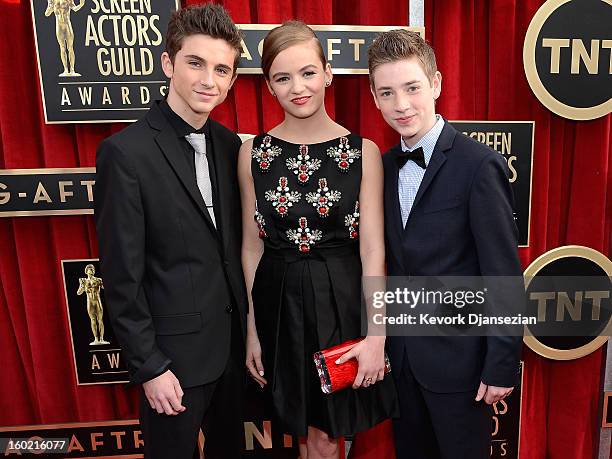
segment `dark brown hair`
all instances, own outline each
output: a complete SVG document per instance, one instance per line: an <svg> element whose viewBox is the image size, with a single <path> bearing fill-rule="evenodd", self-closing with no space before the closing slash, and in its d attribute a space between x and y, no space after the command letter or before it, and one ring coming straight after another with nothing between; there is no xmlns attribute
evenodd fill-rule
<svg viewBox="0 0 612 459"><path fill-rule="evenodd" d="M383 64L400 60L408 59L414 56L418 59L426 75L431 83L437 70L436 60L434 52L432 48L418 33L402 29L396 29L381 33L374 41L368 50L368 61L370 80L371 85L374 86L373 76L374 70L379 66Z"/></svg>
<svg viewBox="0 0 612 459"><path fill-rule="evenodd" d="M285 22L281 25L271 30L266 36L263 43L262 57L261 64L264 76L268 80L271 66L274 60L280 52L294 45L306 42L312 42L315 46L318 55L325 69L327 61L320 42L317 38L313 30L304 23L300 21L293 20Z"/></svg>
<svg viewBox="0 0 612 459"><path fill-rule="evenodd" d="M225 40L231 46L236 50L236 56L234 62L234 74L238 65L242 49L241 43L242 35L227 12L222 6L211 3L193 5L173 12L168 24L166 36L166 51L173 63L176 55L181 48L184 38L191 35L200 34L207 35L213 38Z"/></svg>

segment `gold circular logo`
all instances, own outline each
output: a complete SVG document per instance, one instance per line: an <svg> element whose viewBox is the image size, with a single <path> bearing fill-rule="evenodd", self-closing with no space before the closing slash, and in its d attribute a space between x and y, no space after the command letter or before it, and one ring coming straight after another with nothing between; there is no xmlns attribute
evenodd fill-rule
<svg viewBox="0 0 612 459"><path fill-rule="evenodd" d="M524 272L529 308L539 309L541 304L534 308L538 296L542 299L542 292L534 293L540 280L554 279L550 285L556 283L555 291L547 292L553 308L544 309L544 318L538 311L538 327L525 326L524 343L535 352L545 357L556 360L568 360L580 358L593 352L605 343L608 339L611 321L610 306L610 279L612 275L612 261L596 250L582 246L571 245L557 248L545 253L532 262ZM599 300L590 303L591 309L587 312L588 300L594 292L571 292L585 279L589 281L596 279L604 293L599 292ZM538 328L542 319L549 320L548 329L558 331L558 337L540 333ZM581 321L591 331L596 331L586 336L571 335ZM577 317L566 314L565 306L573 301L578 309L572 311ZM597 320L594 320L593 303L597 303ZM580 279L574 284L569 280L574 276ZM602 299L609 303L601 307ZM567 283L563 283L563 279L567 279Z"/></svg>
<svg viewBox="0 0 612 459"><path fill-rule="evenodd" d="M548 0L540 8L533 17L526 33L523 50L523 62L526 76L531 89L542 104L557 115L574 120L590 120L604 116L612 112L612 21L612 0Z"/></svg>

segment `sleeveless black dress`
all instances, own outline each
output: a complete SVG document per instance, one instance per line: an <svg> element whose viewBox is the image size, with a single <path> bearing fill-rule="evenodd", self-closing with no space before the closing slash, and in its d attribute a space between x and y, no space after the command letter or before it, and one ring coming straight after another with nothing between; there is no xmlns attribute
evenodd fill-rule
<svg viewBox="0 0 612 459"><path fill-rule="evenodd" d="M355 390L348 388L329 395L323 394L313 358L314 352L361 336L361 312L362 308L361 263L359 252L359 195L362 172L361 152L362 138L353 134L317 144L298 145L264 134L254 138L251 167L257 202L255 218L265 249L255 275L252 293L256 324L261 345L264 369L276 414L286 432L305 437L308 426L317 427L335 438L365 430L390 417L398 415L395 389L390 374L382 381L368 387Z"/></svg>

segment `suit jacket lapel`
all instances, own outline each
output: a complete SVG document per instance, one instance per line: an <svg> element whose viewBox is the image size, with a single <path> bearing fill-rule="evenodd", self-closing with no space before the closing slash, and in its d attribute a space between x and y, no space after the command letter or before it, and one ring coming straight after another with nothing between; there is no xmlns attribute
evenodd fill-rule
<svg viewBox="0 0 612 459"><path fill-rule="evenodd" d="M429 163L426 170L425 174L420 185L412 207L414 209L417 205L428 188L441 167L446 160L446 156L440 151L436 148L433 153Z"/></svg>
<svg viewBox="0 0 612 459"><path fill-rule="evenodd" d="M196 205L204 218L207 224L215 236L218 237L217 232L203 200L192 171L183 154L181 154L181 146L176 136L175 132L166 120L157 105L153 105L149 112L148 119L152 127L160 131L155 139L162 152L177 176Z"/></svg>
<svg viewBox="0 0 612 459"><path fill-rule="evenodd" d="M385 202L391 203L390 204L389 208L390 212L391 226L398 241L401 239L402 222L399 199L398 186L399 169L397 163L397 157L399 153L400 146L396 145L386 154L391 155L388 173L386 178L389 182L385 188Z"/></svg>
<svg viewBox="0 0 612 459"><path fill-rule="evenodd" d="M229 242L228 237L226 233L231 226L229 211L232 207L229 201L233 195L232 186L235 182L236 178L236 171L232 170L230 159L224 150L224 146L219 136L214 123L211 123L210 130L210 140L212 147L212 155L215 167L216 189L216 201L215 216L217 224L218 234L222 242L225 251Z"/></svg>
<svg viewBox="0 0 612 459"><path fill-rule="evenodd" d="M445 120L445 124L439 137L422 181L417 192L408 221L414 213L414 210L428 189L447 158L446 153L452 146L457 131Z"/></svg>

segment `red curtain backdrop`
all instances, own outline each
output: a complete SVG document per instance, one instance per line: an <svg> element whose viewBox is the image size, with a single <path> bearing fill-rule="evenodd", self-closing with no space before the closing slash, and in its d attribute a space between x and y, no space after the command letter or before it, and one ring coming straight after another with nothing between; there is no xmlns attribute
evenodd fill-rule
<svg viewBox="0 0 612 459"><path fill-rule="evenodd" d="M609 255L609 240L612 212L611 115L592 121L576 122L563 119L546 110L533 95L524 77L521 48L529 22L544 0L427 0L425 6L426 37L435 48L444 83L437 111L449 119L476 120L535 120L535 136L530 247L520 251L524 267L545 251L566 244L586 245ZM62 259L97 258L97 247L93 219L89 216L0 218L0 351L3 372L0 378L0 426L121 419L137 417L136 393L118 386L76 386L60 263ZM44 125L29 0L0 0L0 168L94 167L98 141L124 126L119 124L67 125ZM598 441L598 399L604 349L571 362L550 361L526 349L522 408L521 459L568 458L592 458ZM291 0L228 0L223 2L237 23L276 23L293 17L315 24L407 25L408 0ZM399 140L384 123L371 100L367 76L336 76L327 96L329 113L351 130L373 139L383 151ZM280 122L282 113L268 93L260 76L240 76L227 102L216 110L213 117L238 132L255 134ZM357 439L354 457L367 458L392 457L387 425Z"/></svg>

